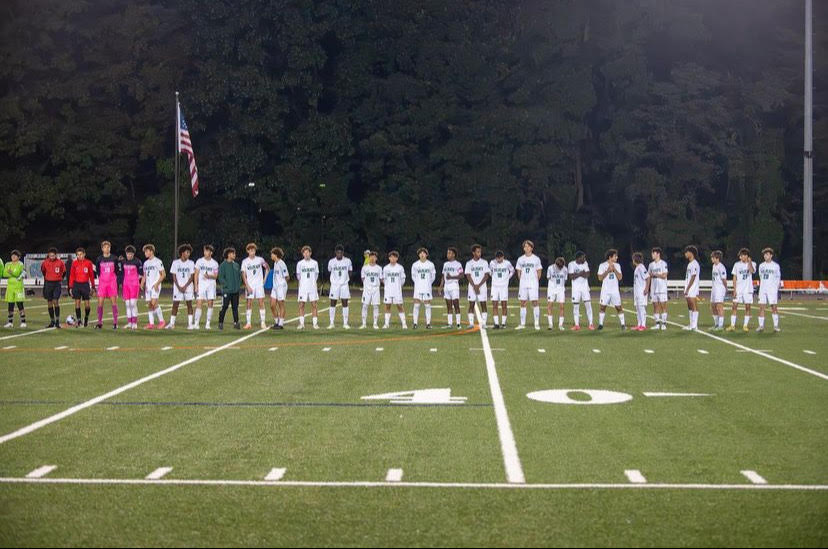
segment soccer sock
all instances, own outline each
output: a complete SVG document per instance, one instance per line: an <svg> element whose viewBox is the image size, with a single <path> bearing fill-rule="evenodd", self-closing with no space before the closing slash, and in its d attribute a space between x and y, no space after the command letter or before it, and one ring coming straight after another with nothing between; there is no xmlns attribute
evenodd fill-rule
<svg viewBox="0 0 828 549"><path fill-rule="evenodd" d="M153 325L154 323L154 314L153 310L150 309L148 312L148 323L149 325Z"/></svg>
<svg viewBox="0 0 828 549"><path fill-rule="evenodd" d="M81 311L80 307L76 307L75 310L76 315L76 319L79 323L80 322L81 316Z"/></svg>
<svg viewBox="0 0 828 549"><path fill-rule="evenodd" d="M246 324L251 324L252 314L252 309L248 308L246 311Z"/></svg>
<svg viewBox="0 0 828 549"><path fill-rule="evenodd" d="M285 319L283 315L282 317L279 318L279 324L280 326L284 326Z"/></svg>
<svg viewBox="0 0 828 549"><path fill-rule="evenodd" d="M525 326L526 320L526 313L527 315L526 307L521 307L520 310L520 324L521 326Z"/></svg>
<svg viewBox="0 0 828 549"><path fill-rule="evenodd" d="M301 328L303 328L305 324L305 318L304 316L300 316L298 320L300 329Z"/></svg>
<svg viewBox="0 0 828 549"><path fill-rule="evenodd" d="M547 314L548 327L551 328L552 328L554 324L553 317L551 314Z"/></svg>
<svg viewBox="0 0 828 549"><path fill-rule="evenodd" d="M102 324L103 318L103 306L98 304L97 308L97 312L98 324Z"/></svg>
<svg viewBox="0 0 828 549"><path fill-rule="evenodd" d="M329 314L330 324L333 325L335 320L335 314L336 310L334 305L329 310Z"/></svg>
<svg viewBox="0 0 828 549"><path fill-rule="evenodd" d="M170 322L169 324L174 327L177 319L177 314L174 314L171 310L170 318Z"/></svg>
<svg viewBox="0 0 828 549"><path fill-rule="evenodd" d="M209 325L211 322L213 313L213 309L212 307L208 307L206 313L206 325Z"/></svg>
<svg viewBox="0 0 828 549"><path fill-rule="evenodd" d="M662 324L666 326L667 322L667 313L665 312L661 314L662 320Z"/></svg>
<svg viewBox="0 0 828 549"><path fill-rule="evenodd" d="M605 312L601 311L599 311L599 325L603 325L605 317Z"/></svg>
<svg viewBox="0 0 828 549"><path fill-rule="evenodd" d="M775 328L777 328L779 324L779 317L777 313L772 313L772 317L773 323Z"/></svg>
<svg viewBox="0 0 828 549"><path fill-rule="evenodd" d="M692 313L691 311L691 317L693 329L698 327L698 320L699 312L697 311L693 311Z"/></svg>
<svg viewBox="0 0 828 549"><path fill-rule="evenodd" d="M720 315L719 318L719 327L723 327L725 318L724 315Z"/></svg>
<svg viewBox="0 0 828 549"><path fill-rule="evenodd" d="M194 321L195 325L199 325L200 323L201 318L202 314L202 310L201 307L197 307L194 314Z"/></svg>
<svg viewBox="0 0 828 549"><path fill-rule="evenodd" d="M559 314L558 319L558 324L559 328L562 328L564 325L564 318L563 314Z"/></svg>
<svg viewBox="0 0 828 549"><path fill-rule="evenodd" d="M23 309L23 304L22 302L18 302L17 304L19 312L19 318L21 323L25 323L26 321L26 315L24 307Z"/></svg>
<svg viewBox="0 0 828 549"><path fill-rule="evenodd" d="M160 323L164 323L164 317L160 305L157 305L155 309L155 313Z"/></svg>
<svg viewBox="0 0 828 549"><path fill-rule="evenodd" d="M413 322L415 325L419 323L419 319L420 305L419 303L415 303L413 306Z"/></svg>
<svg viewBox="0 0 828 549"><path fill-rule="evenodd" d="M266 312L262 307L259 311L260 321L261 323L265 323L266 319ZM192 316L188 315L188 320L192 321Z"/></svg>
<svg viewBox="0 0 828 549"><path fill-rule="evenodd" d="M487 312L482 312L481 314L483 325L485 325L487 324L488 314Z"/></svg>
<svg viewBox="0 0 828 549"><path fill-rule="evenodd" d="M373 324L376 326L378 322L379 318L379 306L374 304L373 309Z"/></svg>
<svg viewBox="0 0 828 549"><path fill-rule="evenodd" d="M432 310L431 303L426 303L425 306L425 316L426 324L429 325L431 324L432 316Z"/></svg>
<svg viewBox="0 0 828 549"><path fill-rule="evenodd" d="M474 313L468 313L467 316L469 324L470 325L474 325L474 317L475 317Z"/></svg>
<svg viewBox="0 0 828 549"><path fill-rule="evenodd" d="M193 322L194 316L193 314L189 314L187 315L188 323L188 327L189 327L193 326ZM264 323L264 311L260 311L262 312L262 320Z"/></svg>
<svg viewBox="0 0 828 549"><path fill-rule="evenodd" d="M447 316L447 322L448 326L452 326L453 325L454 317L453 313L449 312Z"/></svg>
<svg viewBox="0 0 828 549"><path fill-rule="evenodd" d="M312 323L314 327L318 326L318 316L312 316Z"/></svg>
<svg viewBox="0 0 828 549"><path fill-rule="evenodd" d="M584 303L585 311L586 309L586 314L589 325L593 325L593 312L591 307L591 303L587 301L587 302Z"/></svg>
<svg viewBox="0 0 828 549"><path fill-rule="evenodd" d="M8 322L11 323L13 322L14 308L14 304L9 302L8 307Z"/></svg>
<svg viewBox="0 0 828 549"><path fill-rule="evenodd" d="M385 326L389 326L390 324L391 313L385 313L384 316L384 324Z"/></svg>
<svg viewBox="0 0 828 549"><path fill-rule="evenodd" d="M495 326L499 325L499 317L497 313L495 312L493 315L493 320Z"/></svg>
<svg viewBox="0 0 828 549"><path fill-rule="evenodd" d="M733 314L731 316L731 327L735 327L737 319L737 315Z"/></svg>
<svg viewBox="0 0 828 549"><path fill-rule="evenodd" d="M58 304L56 307L55 305L55 320L59 325L61 317L60 316L60 308Z"/></svg>
<svg viewBox="0 0 828 549"><path fill-rule="evenodd" d="M746 327L749 325L750 318L752 318L748 315L745 315L743 323L743 326Z"/></svg>
<svg viewBox="0 0 828 549"><path fill-rule="evenodd" d="M362 313L361 315L362 323L364 326L367 322L368 309L368 305L363 303L362 308Z"/></svg>
<svg viewBox="0 0 828 549"><path fill-rule="evenodd" d="M573 311L574 325L576 326L580 326L580 304L578 303L573 303Z"/></svg>
<svg viewBox="0 0 828 549"><path fill-rule="evenodd" d="M758 319L758 325L760 328L764 328L765 321L765 317L763 316L759 316Z"/></svg>
<svg viewBox="0 0 828 549"><path fill-rule="evenodd" d="M348 325L349 321L349 306L343 306L342 308L343 322L344 325Z"/></svg>
<svg viewBox="0 0 828 549"><path fill-rule="evenodd" d="M401 323L404 327L406 325L406 321L405 314L404 312L399 312L401 313L398 313Z"/></svg>
<svg viewBox="0 0 828 549"><path fill-rule="evenodd" d="M537 327L541 326L540 325L540 307L538 306L534 306L533 309L534 325Z"/></svg>
<svg viewBox="0 0 828 549"><path fill-rule="evenodd" d="M624 327L625 325L625 316L623 312L621 313L619 313L618 316L621 326Z"/></svg>
<svg viewBox="0 0 828 549"><path fill-rule="evenodd" d="M119 316L119 309L116 303L112 305L113 324L116 325L118 324Z"/></svg>

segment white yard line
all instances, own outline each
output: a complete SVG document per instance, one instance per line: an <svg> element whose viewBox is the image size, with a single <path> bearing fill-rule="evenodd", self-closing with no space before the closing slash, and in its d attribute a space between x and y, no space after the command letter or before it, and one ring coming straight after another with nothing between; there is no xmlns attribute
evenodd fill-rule
<svg viewBox="0 0 828 549"><path fill-rule="evenodd" d="M767 480L765 479L755 471L751 470L742 470L741 473L743 475L751 482L756 485L767 485Z"/></svg>
<svg viewBox="0 0 828 549"><path fill-rule="evenodd" d="M172 471L173 467L159 467L145 477L147 481L148 480L159 480L167 474Z"/></svg>
<svg viewBox="0 0 828 549"><path fill-rule="evenodd" d="M642 394L647 397L697 397L712 396L712 394L702 393L688 393L666 392L643 392Z"/></svg>
<svg viewBox="0 0 828 549"><path fill-rule="evenodd" d="M475 312L480 328L480 332L486 364L488 378L499 436L508 483L525 483L525 477L519 457L514 436L511 427L502 391L500 385L491 348L484 323L477 303L475 303Z"/></svg>
<svg viewBox="0 0 828 549"><path fill-rule="evenodd" d="M33 331L16 334L5 336L0 337L0 341L14 338L23 337L40 333L47 331L54 330L54 328L42 328L44 329L33 330Z"/></svg>
<svg viewBox="0 0 828 549"><path fill-rule="evenodd" d="M353 481L290 481L191 479L164 479L156 480L134 479L78 478L48 478L0 477L0 484L57 484L80 485L155 485L178 486L245 486L268 487L330 487L345 488L388 487L478 489L565 490L593 490L597 489L614 490L636 489L641 490L663 489L672 490L720 490L817 491L828 491L828 484L752 484L658 483L578 483L562 484L540 483L535 484L519 483L477 483L421 482Z"/></svg>
<svg viewBox="0 0 828 549"><path fill-rule="evenodd" d="M792 312L789 310L785 310L783 311L785 315L790 315L808 318L828 321L828 317L819 316L811 315L800 313Z"/></svg>
<svg viewBox="0 0 828 549"><path fill-rule="evenodd" d="M286 472L286 468L272 468L271 470L264 478L265 481L277 481L281 480L284 476Z"/></svg>
<svg viewBox="0 0 828 549"><path fill-rule="evenodd" d="M398 483L402 480L403 476L403 469L397 468L391 468L387 470L386 478L386 482L391 482Z"/></svg>
<svg viewBox="0 0 828 549"><path fill-rule="evenodd" d="M41 478L53 471L58 466L52 465L44 465L32 471L26 475L26 478Z"/></svg>
<svg viewBox="0 0 828 549"><path fill-rule="evenodd" d="M625 470L624 473L631 483L638 484L643 484L648 483L646 479L643 475L640 470Z"/></svg>
<svg viewBox="0 0 828 549"><path fill-rule="evenodd" d="M143 384L173 372L183 367L236 345L269 330L269 326L244 336L216 348L190 358L184 361L134 381L60 412L0 437L0 444L25 435L97 404ZM298 316L285 322L298 321Z"/></svg>
<svg viewBox="0 0 828 549"><path fill-rule="evenodd" d="M694 330L695 333L702 335L727 344L777 362L789 367L799 370L803 372L820 378L824 380L828 380L828 375L818 371L810 369L792 362L740 344L702 330ZM669 321L666 323L678 326L682 325ZM624 309L628 312L634 313L634 311Z"/></svg>

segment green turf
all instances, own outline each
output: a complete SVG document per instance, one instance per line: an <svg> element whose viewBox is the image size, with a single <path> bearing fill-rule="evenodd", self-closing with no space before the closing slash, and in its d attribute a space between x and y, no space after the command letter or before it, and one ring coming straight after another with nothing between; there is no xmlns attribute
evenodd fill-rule
<svg viewBox="0 0 828 549"><path fill-rule="evenodd" d="M0 444L0 477L22 477L42 464L58 465L49 478L141 479L159 466L174 467L165 479L261 480L271 468L286 467L285 481L383 481L388 468L401 468L409 482L504 483L506 478L479 331L443 330L445 308L435 308L434 330L401 331L393 314L393 330L327 330L327 310L320 313L322 329L267 331L19 438ZM542 490L380 487L38 485L0 483L0 545L411 545L637 545L813 546L828 543L828 491ZM749 484L740 470L755 470L772 484L828 484L828 417L824 414L828 381L704 336L671 327L665 332L620 333L615 315L608 315L604 332L555 332L544 331L487 330L527 483L628 483L623 470L638 468L650 483ZM53 331L0 341L0 435L254 332L229 330L188 332L179 326L174 332ZM783 333L716 333L720 337L826 373L825 321L782 313ZM549 389L600 389L625 392L634 398L621 404L580 406L543 403L527 399L527 393ZM395 405L360 398L366 395L429 388L448 388L466 404L434 406ZM819 301L784 302L804 314L828 318L828 307ZM710 393L707 397L644 397L647 391ZM671 304L670 321L687 322L684 304ZM359 325L359 304L351 306L351 326ZM513 304L509 323L515 327L518 310ZM709 312L702 310L701 325L710 324ZM3 329L0 337L23 332Z"/></svg>

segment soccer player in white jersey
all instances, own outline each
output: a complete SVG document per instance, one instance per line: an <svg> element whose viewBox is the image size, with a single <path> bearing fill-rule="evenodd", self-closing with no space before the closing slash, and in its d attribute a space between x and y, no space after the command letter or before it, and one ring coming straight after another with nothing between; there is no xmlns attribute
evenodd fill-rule
<svg viewBox="0 0 828 549"><path fill-rule="evenodd" d="M778 292L782 282L780 265L773 260L774 254L773 249L767 247L762 252L765 261L759 265L759 299L758 332L764 331L765 311L766 305L771 305L772 317L775 332L780 332L777 303L778 299Z"/></svg>
<svg viewBox="0 0 828 549"><path fill-rule="evenodd" d="M163 264L155 255L155 248L153 244L146 244L142 249L146 258L143 264L143 272L140 283L140 287L145 293L145 297L148 307L148 323L144 329L155 329L156 325L154 321L156 316L158 319L157 329L165 328L165 324L162 311L159 304L160 288L162 282L166 275Z"/></svg>
<svg viewBox="0 0 828 549"><path fill-rule="evenodd" d="M457 329L461 327L460 307L459 302L460 286L459 282L463 275L463 268L461 263L456 260L458 253L457 249L453 247L448 247L446 254L447 261L443 264L442 271L441 281L438 287L438 294L443 295L446 303L447 311L447 327L452 327L455 314L456 314Z"/></svg>
<svg viewBox="0 0 828 549"><path fill-rule="evenodd" d="M264 284L265 279L269 270L268 263L261 257L257 255L257 248L256 244L251 242L245 248L249 256L242 261L241 267L242 281L245 287L246 293L246 322L244 329L251 329L251 324L253 305L254 300L257 300L260 318L260 328L266 328L266 313L264 299L265 295Z"/></svg>
<svg viewBox="0 0 828 549"><path fill-rule="evenodd" d="M337 300L341 300L342 304L343 328L349 329L349 300L350 296L349 285L350 279L353 269L352 262L350 258L344 256L344 247L340 244L335 247L335 257L329 260L328 265L328 269L330 284L330 290L329 295L330 299L329 318L330 322L328 326L328 330L334 328L334 324Z"/></svg>
<svg viewBox="0 0 828 549"><path fill-rule="evenodd" d="M366 329L369 305L373 307L373 328L378 330L380 292L383 270L377 263L377 252L369 251L369 263L361 268L361 279L363 284L362 299L362 322L360 329Z"/></svg>
<svg viewBox="0 0 828 549"><path fill-rule="evenodd" d="M178 249L179 258L173 261L171 265L171 274L173 281L173 301L170 322L165 329L174 329L177 315L181 301L185 301L187 306L188 316L188 330L193 330L193 314L194 280L195 266L193 261L189 259L193 248L188 244L182 244Z"/></svg>
<svg viewBox="0 0 828 549"><path fill-rule="evenodd" d="M382 276L382 280L384 287L384 294L385 312L383 329L388 329L390 325L391 311L392 305L396 305L402 329L407 329L407 324L404 310L402 289L406 278L404 267L398 263L399 255L399 251L393 250L388 254L389 263L383 269Z"/></svg>
<svg viewBox="0 0 828 549"><path fill-rule="evenodd" d="M697 302L699 291L699 283L700 267L698 261L698 249L694 246L690 245L685 247L684 254L688 262L686 274L684 294L688 308L690 324L682 329L687 330L694 330L698 328L698 311Z"/></svg>
<svg viewBox="0 0 828 549"><path fill-rule="evenodd" d="M723 254L720 250L716 250L711 253L712 271L712 281L710 299L710 304L714 322L713 330L723 330L724 318L723 313L724 307L723 303L727 292L727 271L725 267L721 262Z"/></svg>
<svg viewBox="0 0 828 549"><path fill-rule="evenodd" d="M218 277L219 265L217 261L213 259L214 247L209 244L203 246L203 257L196 261L195 266L194 281L196 300L196 307L193 325L194 329L199 329L202 311L202 306L206 301L207 307L206 314L205 329L211 329L211 322L216 294L216 282Z"/></svg>
<svg viewBox="0 0 828 549"><path fill-rule="evenodd" d="M419 260L414 263L411 268L411 275L414 283L413 328L416 329L419 321L419 314L420 306L423 305L425 309L426 328L431 329L431 312L432 291L433 283L436 278L436 269L434 265L428 258L428 252L426 248L420 247L417 252Z"/></svg>
<svg viewBox="0 0 828 549"><path fill-rule="evenodd" d="M647 301L646 286L649 275L643 264L643 254L639 252L635 252L632 256L632 260L634 267L634 284L633 288L634 300L634 304L637 316L637 326L632 330L641 331L646 331L646 315Z"/></svg>
<svg viewBox="0 0 828 549"><path fill-rule="evenodd" d="M487 282L490 277L490 270L488 262L482 258L482 248L478 243L471 246L472 255L472 259L467 261L464 270L466 278L468 282L468 298L469 302L468 319L470 328L474 327L475 312L474 311L475 303L478 303L481 311L482 328L486 326L488 314L487 309L488 293Z"/></svg>
<svg viewBox="0 0 828 549"><path fill-rule="evenodd" d="M526 312L527 302L531 301L533 307L534 325L536 330L540 330L540 310L538 298L539 292L539 281L543 273L541 261L538 257L533 254L534 246L533 242L529 240L525 240L522 244L524 254L517 259L516 264L516 270L519 280L519 287L518 298L520 302L520 325L515 328L519 330L525 329L527 310Z"/></svg>
<svg viewBox="0 0 828 549"><path fill-rule="evenodd" d="M648 272L649 276L646 290L653 305L655 324L654 329L659 330L666 330L668 293L667 286L668 267L666 262L662 258L662 250L659 246L651 249L651 256L652 260L648 267Z"/></svg>
<svg viewBox="0 0 828 549"><path fill-rule="evenodd" d="M583 303L587 317L589 330L594 330L593 313L591 306L591 299L589 283L590 268L587 261L585 252L576 250L575 259L569 263L567 269L569 277L571 281L571 297L573 308L573 315L574 323L571 330L578 331L581 329L580 324L580 304Z"/></svg>
<svg viewBox="0 0 828 549"><path fill-rule="evenodd" d="M317 262L311 258L312 254L312 249L308 244L301 248L303 259L297 263L296 274L299 283L298 294L298 300L299 304L298 309L299 322L298 329L304 329L305 302L311 304L312 321L314 329L318 329L318 295L317 282L319 275L319 267Z"/></svg>
<svg viewBox="0 0 828 549"><path fill-rule="evenodd" d="M558 303L558 327L560 331L564 330L564 310L566 282L568 278L568 273L564 257L557 257L554 262L548 266L547 271L548 286L547 289L547 310L548 330L554 330L554 321L553 317L554 305Z"/></svg>
<svg viewBox="0 0 828 549"><path fill-rule="evenodd" d="M286 314L285 303L288 287L289 275L287 267L284 261L284 251L279 247L275 247L271 249L271 259L274 263L273 268L273 284L270 297L271 297L270 306L274 321L272 329L279 330L284 329L284 323Z"/></svg>
<svg viewBox="0 0 828 549"><path fill-rule="evenodd" d="M749 332L750 311L753 300L753 275L756 271L756 263L751 260L750 252L746 247L739 250L739 260L734 265L731 272L733 279L733 291L731 321L730 325L725 331L734 331L736 323L737 317L738 304L744 304L745 312L743 324L743 331Z"/></svg>
<svg viewBox="0 0 828 549"><path fill-rule="evenodd" d="M498 250L495 255L495 259L491 261L489 265L492 283L492 288L491 297L493 305L493 328L498 329L505 328L507 324L508 285L510 280L515 273L515 269L509 260L505 259L504 251ZM502 320L498 313L502 311Z"/></svg>
<svg viewBox="0 0 828 549"><path fill-rule="evenodd" d="M606 261L600 264L598 270L598 278L602 283L599 301L600 305L599 310L599 322L598 329L602 331L604 322L607 305L615 306L622 330L626 330L625 318L621 302L619 283L622 279L621 267L618 263L618 253L616 249L609 249L605 254Z"/></svg>

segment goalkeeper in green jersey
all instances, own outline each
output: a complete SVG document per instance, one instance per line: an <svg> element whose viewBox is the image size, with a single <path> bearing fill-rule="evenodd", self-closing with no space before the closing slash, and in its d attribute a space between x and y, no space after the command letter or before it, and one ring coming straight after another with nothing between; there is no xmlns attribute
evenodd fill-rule
<svg viewBox="0 0 828 549"><path fill-rule="evenodd" d="M23 264L20 260L22 254L17 249L11 252L11 261L4 266L3 271L3 277L8 280L8 285L6 291L6 301L8 305L8 321L5 325L6 328L13 328L14 309L16 305L19 312L20 324L21 329L27 327L24 307L25 295L23 280L25 273Z"/></svg>

